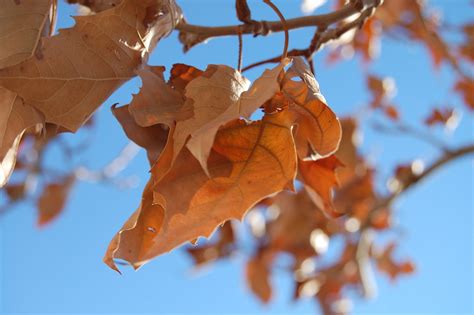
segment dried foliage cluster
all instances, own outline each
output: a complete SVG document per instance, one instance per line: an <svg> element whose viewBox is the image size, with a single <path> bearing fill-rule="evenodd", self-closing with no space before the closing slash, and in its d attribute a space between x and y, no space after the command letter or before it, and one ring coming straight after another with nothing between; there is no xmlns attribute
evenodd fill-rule
<svg viewBox="0 0 474 315"><path fill-rule="evenodd" d="M474 110L474 80L464 68L474 60L474 25L457 26L464 39L462 43L449 44L441 35L442 24L426 11L421 1L406 0L336 1L333 12L286 20L272 1L265 0L282 19L274 22L252 20L251 9L245 0L236 0L236 13L242 25L218 27L197 26L186 22L175 0L67 1L81 4L89 11L89 15L76 17L76 25L53 36L57 5L53 0L0 0L0 151L0 185L8 200L5 210L16 202L36 198L39 225L51 222L62 210L76 179L108 180L128 161L119 157L104 172L92 173L83 168L58 173L43 166L48 144L60 142L59 133L77 131L118 87L136 75L141 78L142 88L129 105L112 107L112 111L128 138L147 151L151 173L139 206L111 241L103 261L119 272L115 263L118 258L137 268L155 257L188 242L196 243L199 237L209 237L218 229L214 240L187 249L197 266L225 258L240 250L235 229L229 219L241 220L247 214L256 246L245 267L249 287L262 301L268 302L272 297L271 274L279 256L285 253L292 258L288 271L295 276L295 299L305 296L315 297L325 314L345 313L343 298L347 288L354 288L367 297L374 292L372 264L392 279L414 271L411 261L398 261L393 258L396 242L380 248L372 243L378 233L392 229L392 201L441 166L457 158L474 152L473 144L453 149L427 133L404 124L391 96L393 85L390 80L367 74L367 86L373 98L366 110L378 112L392 121L390 126L377 126L381 131L403 133L426 140L441 150L441 157L422 170L416 162L396 167L388 194L382 194L374 185L374 168L357 149L358 120L350 117L339 120L322 95L312 69L314 54L329 42L337 44L326 61L335 62L357 53L367 62L375 59L382 34L417 42L427 47L435 67L448 64L458 76L452 89L463 98L468 112ZM204 70L182 64L174 64L166 81L164 67L148 65L147 58L158 42L174 30L178 30L185 51L213 37L252 34L260 37L273 32L286 31L284 54L247 66L244 70L267 63L277 63L252 83L237 69L222 65L210 65ZM434 108L425 121L426 126L454 126L459 108ZM310 25L316 29L306 48L288 50L288 31ZM328 249L329 240L342 237L345 245L339 258L328 265L314 264ZM39 181L43 186L39 193L32 192ZM64 146L64 154L72 154L70 147ZM313 7L312 1L305 1L305 8Z"/></svg>

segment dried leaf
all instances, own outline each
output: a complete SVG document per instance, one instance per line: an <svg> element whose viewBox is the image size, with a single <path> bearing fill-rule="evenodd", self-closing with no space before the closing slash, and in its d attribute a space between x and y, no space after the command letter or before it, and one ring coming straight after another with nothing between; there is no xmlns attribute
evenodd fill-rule
<svg viewBox="0 0 474 315"><path fill-rule="evenodd" d="M49 34L51 21L53 15L53 1L49 0L24 0L20 1L6 0L0 0L0 37L2 41L2 45L0 45L0 69L17 64L33 56L43 34Z"/></svg>
<svg viewBox="0 0 474 315"><path fill-rule="evenodd" d="M245 23L247 23L251 22L251 12L247 3L247 0L236 0L235 3L237 16L239 20Z"/></svg>
<svg viewBox="0 0 474 315"><path fill-rule="evenodd" d="M35 127L41 127L44 121L44 116L34 108L27 104L15 93L0 87L0 187L2 187L8 180L14 167L19 143L23 134L27 129Z"/></svg>
<svg viewBox="0 0 474 315"><path fill-rule="evenodd" d="M238 71L226 66L222 66L210 65L203 74L189 83L186 87L186 92L187 104L193 107L194 116L189 119L177 123L174 138L174 151L177 155L186 142L189 136L192 136L188 143L188 147L193 154L200 162L206 172L207 170L207 162L214 139L218 129L221 125L233 119L239 118L238 113L231 116L227 115L227 110L234 108L237 104L242 93L248 89L249 85L249 81L243 77Z"/></svg>
<svg viewBox="0 0 474 315"><path fill-rule="evenodd" d="M429 116L425 119L425 124L429 126L432 126L437 124L446 125L448 124L449 120L453 118L456 115L454 110L449 108L440 109L436 108L434 108L431 112Z"/></svg>
<svg viewBox="0 0 474 315"><path fill-rule="evenodd" d="M103 101L123 83L134 76L134 70L140 66L149 51L151 51L159 39L166 35L173 29L174 19L180 16L179 8L175 6L162 6L156 1L125 0L115 8L88 17L76 17L77 24L73 28L62 30L59 35L44 39L42 49L32 57L17 65L0 70L0 84L21 96L24 100L44 113L47 121L62 126L71 131L76 131L90 116ZM161 10L163 14L156 18L150 26L145 24L147 13L151 9Z"/></svg>
<svg viewBox="0 0 474 315"><path fill-rule="evenodd" d="M334 188L339 186L336 174L336 168L343 166L343 164L333 155L326 158L314 161L310 160L300 160L298 164L298 170L299 178L304 184L309 195L318 208L324 211L328 216L335 217L342 215L334 209L332 202L332 191Z"/></svg>
<svg viewBox="0 0 474 315"><path fill-rule="evenodd" d="M465 78L464 80L459 80L455 85L454 90L456 91L462 96L466 106L471 110L474 110L474 79Z"/></svg>
<svg viewBox="0 0 474 315"><path fill-rule="evenodd" d="M393 282L399 275L412 273L415 271L415 267L413 263L409 261L395 262L393 257L393 253L396 247L396 243L392 242L385 247L382 252L376 255L376 260L377 266L380 270L388 275Z"/></svg>
<svg viewBox="0 0 474 315"><path fill-rule="evenodd" d="M172 155L173 145L171 138L161 157L151 171L155 180L155 191L154 202L165 209L164 225L154 239L152 247L141 261L129 261L133 265L141 264L188 241L194 240L200 236L209 237L218 226L231 219L241 219L252 206L269 195L284 189L292 189L296 170L296 160L290 127L291 122L286 112L281 114L267 116L261 121L247 124L243 121L234 121L223 127L217 135L213 150L208 162L210 180L199 163L186 148L181 151L171 169L166 161L168 156Z"/></svg>
<svg viewBox="0 0 474 315"><path fill-rule="evenodd" d="M234 250L235 245L234 242L235 241L234 230L230 221L227 221L218 231L218 237L216 241L212 243L207 243L201 246L193 246L186 249L188 253L192 256L195 264L199 266L202 265L207 264L218 259L230 256Z"/></svg>
<svg viewBox="0 0 474 315"><path fill-rule="evenodd" d="M139 93L134 96L129 108L130 112L140 126L147 127L157 124L165 124L169 126L173 125L175 121L187 119L193 116L192 107L184 105L184 95L165 82L163 74L165 67L150 67L148 66L138 71L142 81L142 87Z"/></svg>
<svg viewBox="0 0 474 315"><path fill-rule="evenodd" d="M267 303L269 302L272 296L272 289L270 281L271 266L274 256L271 252L264 251L259 253L248 261L246 267L246 279L248 285L252 291L262 302Z"/></svg>
<svg viewBox="0 0 474 315"><path fill-rule="evenodd" d="M341 137L341 127L338 119L327 104L319 89L319 85L306 64L300 57L293 60L293 65L290 70L286 75L283 82L282 92L292 103L289 109L293 112L294 118L294 122L297 126L295 134L295 141L299 157L303 159L314 153L321 157L325 157L335 152L338 148ZM303 81L295 81L290 79L296 75L300 77Z"/></svg>
<svg viewBox="0 0 474 315"><path fill-rule="evenodd" d="M163 208L153 202L152 179L147 184L144 190L140 206L128 220L110 243L104 258L104 262L110 267L120 273L114 262L114 259L121 259L127 261L136 269L143 265L150 256L149 252L153 245L154 239L161 228L163 222L164 212Z"/></svg>
<svg viewBox="0 0 474 315"><path fill-rule="evenodd" d="M39 199L37 204L38 208L38 220L37 222L40 227L50 223L61 213L66 203L71 189L73 185L75 179L74 175L70 175L63 178L56 182L51 183L46 186Z"/></svg>
<svg viewBox="0 0 474 315"><path fill-rule="evenodd" d="M150 164L153 164L158 158L166 143L169 129L164 126L156 125L148 127L142 127L138 125L130 114L128 105L120 107L112 106L112 111L124 130L128 138L140 146L147 150L147 154Z"/></svg>

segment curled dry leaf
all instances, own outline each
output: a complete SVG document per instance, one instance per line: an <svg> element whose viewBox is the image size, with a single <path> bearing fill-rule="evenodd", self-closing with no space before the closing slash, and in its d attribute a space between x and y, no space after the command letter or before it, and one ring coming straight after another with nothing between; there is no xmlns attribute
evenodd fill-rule
<svg viewBox="0 0 474 315"><path fill-rule="evenodd" d="M296 162L289 121L285 112L280 114L267 116L261 121L248 124L241 120L232 122L222 128L217 135L213 149L217 157L210 156L208 166L211 177L209 180L203 170L199 171L200 166L191 164L190 153L185 149L179 155L173 167L165 177L155 183L155 190L166 211L165 222L162 231L155 241L155 256L168 251L184 242L192 240L200 236L209 237L217 226L230 219L241 219L248 209L267 196L285 189L292 189L296 170ZM159 162L152 170L153 175L161 172ZM175 199L177 195L181 196L179 201Z"/></svg>
<svg viewBox="0 0 474 315"><path fill-rule="evenodd" d="M186 107L184 103L184 96L179 91L174 89L171 79L168 85L164 79L163 73L165 69L164 67L156 66L153 67L147 66L137 72L142 80L142 87L139 93L134 96L129 108L130 113L132 114L138 124L144 127L148 127L159 123L167 125L171 127L175 121L186 119L193 116L192 107L188 106Z"/></svg>
<svg viewBox="0 0 474 315"><path fill-rule="evenodd" d="M0 87L0 188L8 181L15 164L18 146L22 136L25 131L30 128L34 128L39 129L43 125L44 117L41 113L31 106L27 104L15 93Z"/></svg>
<svg viewBox="0 0 474 315"><path fill-rule="evenodd" d="M187 148L183 148L170 170L166 160L174 148L171 138L161 157L153 168L152 173L155 180L154 188L154 203L166 209L163 225L154 238L152 248L138 261L128 261L135 267L156 256L169 251L186 242L194 240L200 236L209 237L218 226L231 219L241 219L254 204L268 196L284 189L293 189L293 182L296 171L296 159L291 131L291 122L288 118L288 113L264 116L263 120L249 124L239 119L226 125L218 132L208 164L210 178L206 175L198 161L193 157ZM122 250L122 244L118 244L115 250L113 245L108 251L107 255L115 257L109 253Z"/></svg>
<svg viewBox="0 0 474 315"><path fill-rule="evenodd" d="M299 178L303 183L309 195L315 204L328 215L332 217L340 216L341 214L336 211L332 203L332 190L339 186L336 174L336 168L343 166L343 164L333 155L326 158L314 161L312 160L300 160L298 164L298 172Z"/></svg>
<svg viewBox="0 0 474 315"><path fill-rule="evenodd" d="M284 61L275 68L268 70L249 88L248 83L236 70L223 66L211 66L204 72L182 65L173 66L169 82L160 81L161 85L173 86L173 91L185 94L185 104L193 106L194 117L183 120L173 119L177 124L171 126L166 146L152 170L153 204L164 209L163 223L153 240L153 245L138 257L131 257L130 263L135 267L186 242L195 241L199 236L209 237L218 226L231 219L241 219L247 211L264 198L286 189L292 190L297 168L297 162L294 135L298 136L308 152L315 152L322 156L330 154L337 149L341 134L339 121L326 104L315 79L303 61L298 59L285 75L284 68L288 61ZM266 112L262 120L249 123L248 120L254 111L272 101L280 102L282 97L289 106L277 106L275 111ZM111 259L119 257L113 253L126 252L130 243L117 241L117 236L105 256ZM121 233L126 229L134 230L140 223L140 217L135 215ZM291 80L297 74L303 81ZM295 134L293 128L296 124L299 129ZM146 106L154 106L153 101Z"/></svg>
<svg viewBox="0 0 474 315"><path fill-rule="evenodd" d="M295 141L298 155L302 160L312 154L316 154L320 157L326 157L333 153L337 150L342 134L340 123L337 117L327 104L325 99L321 93L317 82L307 64L300 58L295 58L292 66L283 79L282 88L282 92L291 103L289 108L294 117L294 122L297 126L295 133ZM295 76L301 77L302 81L296 81L291 79Z"/></svg>
<svg viewBox="0 0 474 315"><path fill-rule="evenodd" d="M316 233L331 235L337 231L337 225L320 211L313 202L308 194L305 190L301 190L296 194L286 192L282 192L275 197L272 206L272 211L278 214L276 218L267 223L268 249L274 251L279 251L292 254L299 261L312 256L320 254L324 254L324 248L313 245L310 240L313 231L321 231Z"/></svg>
<svg viewBox="0 0 474 315"><path fill-rule="evenodd" d="M52 0L26 0L20 1L4 0L0 0L0 14L1 18L0 27L0 36L2 43L0 46L0 69L17 64L33 56L41 40L42 34L46 35L50 33L50 25L53 23L54 9Z"/></svg>
<svg viewBox="0 0 474 315"><path fill-rule="evenodd" d="M129 111L129 106L116 107L116 105L112 106L112 111L124 130L128 138L146 150L150 164L153 164L158 158L166 143L168 135L169 128L167 128L163 125L155 125L148 127L143 127L137 124Z"/></svg>
<svg viewBox="0 0 474 315"><path fill-rule="evenodd" d="M38 226L43 226L53 221L61 213L64 208L75 179L75 175L70 175L63 178L56 182L50 183L46 186L39 199L37 204L38 208Z"/></svg>
<svg viewBox="0 0 474 315"><path fill-rule="evenodd" d="M242 117L248 119L256 110L279 90L278 78L282 70L287 64L289 60L285 60L271 70L266 70L254 83L249 89L249 82L239 72L224 66L210 66L207 70L205 76L193 80L186 88L186 95L194 105L195 118L177 123L175 141L175 152L179 152L189 135L192 136L187 143L187 147L198 160L207 173L207 162L215 136L219 127L232 120ZM204 91L210 91L210 93L203 92Z"/></svg>
<svg viewBox="0 0 474 315"><path fill-rule="evenodd" d="M194 261L195 265L200 266L214 261L218 259L230 256L234 250L235 244L235 233L232 225L230 221L227 221L223 226L219 228L218 233L218 237L216 241L212 243L206 244L199 246L192 246L186 249L189 254L190 254Z"/></svg>
<svg viewBox="0 0 474 315"><path fill-rule="evenodd" d="M43 112L47 121L62 126L71 131L76 131L105 100L123 83L135 75L134 70L140 66L159 39L171 32L176 18L180 17L180 9L175 5L163 5L161 1L153 0L142 1L136 0L124 0L118 7L90 16L76 18L76 25L72 28L60 31L59 35L44 39L42 47L37 53L20 64L0 70L0 85L18 94L28 103ZM151 21L147 21L150 10L154 12L161 12Z"/></svg>
<svg viewBox="0 0 474 315"><path fill-rule="evenodd" d="M150 257L149 252L153 245L154 239L161 228L163 222L164 210L160 205L154 204L153 199L152 180L149 180L144 190L140 206L128 220L110 243L103 261L113 269L120 273L114 262L114 259L121 259L127 261L136 269L140 267Z"/></svg>

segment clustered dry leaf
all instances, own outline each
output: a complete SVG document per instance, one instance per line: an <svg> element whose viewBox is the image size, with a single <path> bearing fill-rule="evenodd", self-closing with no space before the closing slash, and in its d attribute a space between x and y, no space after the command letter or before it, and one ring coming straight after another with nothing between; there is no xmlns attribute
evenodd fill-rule
<svg viewBox="0 0 474 315"><path fill-rule="evenodd" d="M158 255L167 252L184 243L193 241L202 236L208 237L221 225L231 219L241 220L247 211L260 201L284 190L294 190L294 182L299 164L310 163L306 158L328 156L337 149L341 135L340 125L337 118L327 105L319 90L316 80L302 59L296 58L288 71L284 69L291 60L285 60L273 69L267 71L252 85L237 71L226 66L212 65L204 72L182 65L175 66L167 83L155 81L156 86L167 86L152 89L160 99L171 99L170 95L181 94L175 96L178 110L173 110L174 123L157 120L153 114L156 103L144 97L154 83L143 80L143 87L132 101L135 109L128 107L129 113L142 128L150 126L151 122L167 124L170 129L167 143L156 163L152 164L150 180L144 193L141 206L119 232L111 243L105 258L106 263L116 270L113 260L119 258L127 261L136 268ZM130 246L146 235L154 240L134 256L130 257ZM260 107L263 111L263 118L252 121L252 114ZM142 223L151 216L162 218L151 226ZM329 199L330 184L324 192L323 198ZM328 206L321 209L330 213L330 200L326 200ZM182 114L183 108L192 113L191 117ZM324 181L323 173L319 177Z"/></svg>
<svg viewBox="0 0 474 315"><path fill-rule="evenodd" d="M375 187L374 179L375 171L357 149L358 122L352 118L339 120L328 105L310 68L301 58L284 59L274 68L266 70L252 83L237 70L223 65L210 65L204 70L182 64L174 64L166 81L164 67L147 65L147 58L160 39L168 35L182 18L181 10L173 0L67 0L88 7L90 15L76 18L76 25L53 36L56 2L52 0L20 1L0 0L2 10L0 58L0 184L10 200L21 200L27 193L30 181L8 182L14 169L35 176L40 172L40 165L15 164L22 146L32 146L39 155L60 132L76 131L87 122L96 109L122 84L134 76L141 77L142 86L129 105L112 107L112 111L129 139L146 150L150 166L150 177L143 191L140 204L111 241L103 261L117 272L116 260L123 260L137 269L155 257L187 243L197 244L199 237L209 238L218 229L217 237L206 244L187 248L188 252L198 266L231 256L238 248L236 232L230 221L247 217L257 246L245 266L248 286L262 302L269 302L273 295L271 275L280 254L288 254L292 259L288 270L293 274L295 286L294 299L309 296L317 300L325 314L344 314L341 303L347 288L361 289L368 295L371 290L370 275L373 264L392 279L415 270L413 262L394 260L395 242L378 248L370 240L370 232L386 230L392 227L392 211ZM439 35L439 25L434 17L425 15L422 2L407 0L386 0L372 17L330 54L329 61L335 61L350 48L369 62L376 55L381 33L400 29L427 47L437 68L445 61L461 73L457 55L472 63L473 25L464 26L465 41L453 52ZM47 225L63 210L77 176L73 171L46 182L37 200L39 226ZM391 102L394 86L388 79L368 74L367 84L371 97L368 107L382 111L391 120L401 119L397 109ZM474 108L473 79L461 74L454 87L470 109ZM323 255L336 236L342 238L343 248L338 258L322 267L314 260ZM448 124L455 113L451 108L434 109L425 124ZM396 168L394 177L400 185L408 184L416 177L411 164ZM237 17L244 23L254 23L246 0L237 0L236 6ZM305 6L314 7L324 1L305 1Z"/></svg>

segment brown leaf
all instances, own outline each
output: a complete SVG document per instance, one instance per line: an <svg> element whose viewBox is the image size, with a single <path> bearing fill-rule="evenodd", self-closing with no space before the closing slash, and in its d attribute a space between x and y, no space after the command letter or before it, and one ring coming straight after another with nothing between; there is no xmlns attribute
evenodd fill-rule
<svg viewBox="0 0 474 315"><path fill-rule="evenodd" d="M377 266L380 270L388 275L393 282L398 276L404 274L409 274L415 272L415 267L413 263L407 260L402 262L395 262L393 257L393 253L396 247L396 243L392 242L385 247L382 252L376 255L376 260Z"/></svg>
<svg viewBox="0 0 474 315"><path fill-rule="evenodd" d="M298 170L299 178L304 184L309 195L315 204L328 215L335 218L341 214L337 213L333 206L332 199L332 189L339 186L336 174L336 168L343 166L343 164L333 155L326 158L314 161L310 160L300 160L298 163Z"/></svg>
<svg viewBox="0 0 474 315"><path fill-rule="evenodd" d="M18 146L22 136L25 131L30 128L36 127L40 129L44 121L44 116L34 108L27 104L15 93L0 87L0 187L2 187L8 180L15 165Z"/></svg>
<svg viewBox="0 0 474 315"><path fill-rule="evenodd" d="M192 66L186 65L177 63L179 64L174 64L170 72L169 84L176 90L180 92L181 94L185 95L185 89L188 83L198 77L202 75L203 71L196 68Z"/></svg>
<svg viewBox="0 0 474 315"><path fill-rule="evenodd" d="M235 246L234 241L235 241L234 230L230 221L227 221L223 226L219 228L218 233L218 238L215 242L211 243L207 243L201 246L193 246L186 249L188 253L192 256L195 264L199 266L202 265L207 264L218 259L230 256L233 251Z"/></svg>
<svg viewBox="0 0 474 315"><path fill-rule="evenodd" d="M463 80L459 80L455 85L454 90L458 92L463 98L464 101L466 105L470 110L474 110L474 80L472 79L466 78Z"/></svg>
<svg viewBox="0 0 474 315"><path fill-rule="evenodd" d="M187 119L193 116L192 106L185 106L184 102L185 98L181 93L165 82L163 74L164 67L155 66L151 67L148 66L138 71L142 81L142 87L139 93L134 96L129 108L130 112L140 126L147 127L157 124L165 124L169 126L173 125L175 121Z"/></svg>
<svg viewBox="0 0 474 315"><path fill-rule="evenodd" d="M154 239L152 247L140 262L131 261L132 264L141 263L156 256L169 251L185 242L194 240L200 236L209 237L218 226L231 219L241 219L252 206L269 195L287 188L291 189L296 171L296 160L290 127L291 123L286 113L267 116L261 121L248 124L240 120L231 122L222 128L217 135L214 146L208 162L208 168L211 179L206 175L199 163L186 148L181 151L170 170L167 160L173 150L172 138L157 163L151 170L155 181L155 203L162 206L165 210L164 224Z"/></svg>
<svg viewBox="0 0 474 315"><path fill-rule="evenodd" d="M165 126L155 125L148 127L142 127L137 124L129 111L129 105L118 107L112 105L112 111L124 130L128 138L140 146L147 150L147 154L150 164L153 164L158 158L166 143L169 129L168 130Z"/></svg>
<svg viewBox="0 0 474 315"><path fill-rule="evenodd" d="M272 296L272 289L270 281L271 265L273 261L274 257L273 253L266 251L260 251L257 255L253 257L247 262L246 269L246 277L247 283L249 287L252 291L262 302L267 303L269 302Z"/></svg>
<svg viewBox="0 0 474 315"><path fill-rule="evenodd" d="M152 50L159 39L171 32L175 22L172 18L179 18L180 12L176 5L161 6L155 1L126 0L114 8L88 17L76 17L77 23L73 28L62 30L59 35L44 39L41 52L19 64L0 70L0 84L21 96L24 100L44 113L47 121L62 126L71 131L76 131L107 98L123 83L135 75L133 71L141 65L148 52ZM155 8L163 11L150 27L143 25L149 8Z"/></svg>
<svg viewBox="0 0 474 315"><path fill-rule="evenodd" d="M425 124L429 126L432 126L437 124L446 125L451 118L454 117L455 113L454 109L446 108L442 109L434 108L430 114L425 120Z"/></svg>
<svg viewBox="0 0 474 315"><path fill-rule="evenodd" d="M293 65L284 78L283 83L282 92L292 103L290 110L294 116L294 122L297 126L295 134L295 141L299 157L303 159L314 153L321 157L325 157L335 152L338 148L341 137L341 127L338 119L327 104L319 89L319 85L306 64L300 57L293 60ZM290 79L295 76L299 77L304 81L295 81Z"/></svg>
<svg viewBox="0 0 474 315"><path fill-rule="evenodd" d="M154 239L159 232L163 223L164 211L160 205L154 204L153 199L152 180L149 180L144 190L140 206L121 228L120 232L115 235L108 248L103 260L108 266L120 273L119 269L115 265L114 259L121 259L128 262L136 269L143 265L150 256L149 252L153 245Z"/></svg>
<svg viewBox="0 0 474 315"><path fill-rule="evenodd" d="M63 178L56 182L51 183L46 186L39 199L37 204L38 210L38 218L37 223L40 227L50 223L61 213L66 203L71 189L73 185L75 179L74 175L70 175Z"/></svg>
<svg viewBox="0 0 474 315"><path fill-rule="evenodd" d="M232 120L242 117L249 119L254 112L280 89L278 79L282 70L289 61L285 60L272 69L266 70L249 89L249 82L236 71L224 66L210 66L202 77L192 81L186 88L186 95L188 99L193 101L195 116L188 121L180 122L176 125L175 150L177 155L190 134L191 137L187 143L188 148L201 164L207 173L207 168L206 164L215 136L219 127Z"/></svg>
<svg viewBox="0 0 474 315"><path fill-rule="evenodd" d="M237 16L239 20L245 23L249 23L251 20L251 12L247 3L247 0L236 0L235 3Z"/></svg>
<svg viewBox="0 0 474 315"><path fill-rule="evenodd" d="M395 106L391 105L387 105L383 107L383 108L385 115L392 120L397 121L400 119L400 115L398 110Z"/></svg>
<svg viewBox="0 0 474 315"><path fill-rule="evenodd" d="M2 40L2 45L0 45L0 69L17 64L33 56L43 34L47 36L50 32L50 25L55 22L51 20L54 15L53 10L53 1L49 0L25 0L21 1L1 0L0 5L2 18L0 24L0 37Z"/></svg>
<svg viewBox="0 0 474 315"><path fill-rule="evenodd" d="M220 116L224 114L227 109L236 105L242 92L248 89L249 83L238 71L227 66L219 65L209 65L204 73L187 84L186 89L186 104L193 109L194 115L188 119L177 123L174 138L174 151L177 155L181 149L185 144L190 135L193 139L187 144L190 150L202 164L205 170L207 161L214 139L216 133L221 124L225 124L228 120L222 119ZM229 120L239 118L237 117L229 117Z"/></svg>
<svg viewBox="0 0 474 315"><path fill-rule="evenodd" d="M315 255L324 254L324 248L315 246L311 242L311 236L314 231L318 234L332 235L338 230L334 220L328 219L323 213L313 202L310 198L306 190L301 190L296 194L288 192L281 192L274 198L274 202L271 210L278 214L275 219L269 221L266 228L268 241L268 247L275 251L281 251L289 253L295 256L299 261Z"/></svg>

